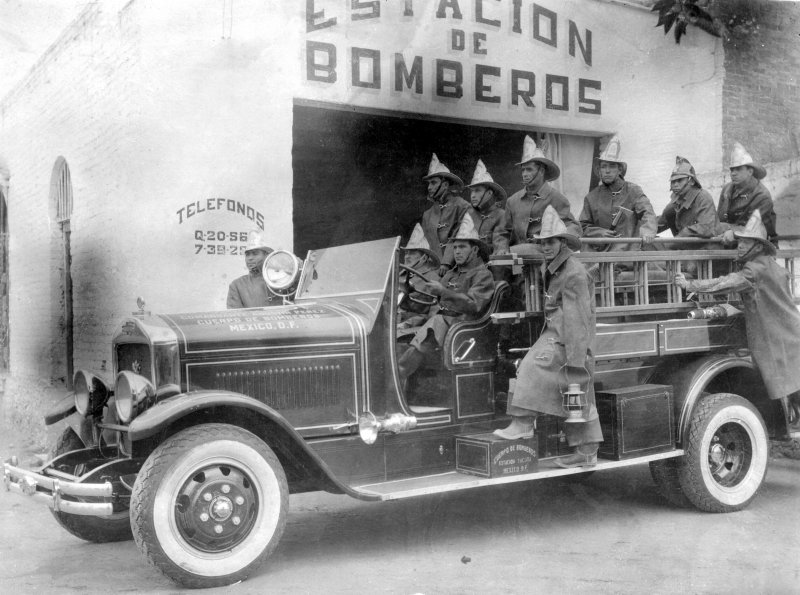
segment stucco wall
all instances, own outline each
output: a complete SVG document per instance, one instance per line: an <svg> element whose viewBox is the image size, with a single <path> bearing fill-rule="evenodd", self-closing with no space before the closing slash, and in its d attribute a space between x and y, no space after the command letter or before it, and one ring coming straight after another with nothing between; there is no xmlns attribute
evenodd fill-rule
<svg viewBox="0 0 800 595"><path fill-rule="evenodd" d="M511 3L483 2L500 26L477 24L472 2L460 2L464 18L435 18L438 2L415 0L411 42L385 35L394 28L386 11L379 22L359 22L344 14L334 40L346 52L357 43L386 49L387 65L392 49L419 52L430 66L438 56L463 61L470 73L475 63L504 64L507 43L515 66L535 72L539 81L548 72L602 80L603 115L543 112L544 88L538 88L536 108L512 110L510 106L477 106L474 100L450 101L398 96L389 89L360 91L307 81L305 42L323 38L307 31L306 2L236 1L234 13L222 10L232 4L211 0L163 2L111 0L89 5L83 15L47 53L24 82L0 103L0 160L8 165L11 232L11 368L14 375L46 376L53 373L58 304L59 231L50 198L50 178L58 156L66 158L72 176L74 208L71 220L74 294L75 368L111 368L110 338L120 318L135 309L136 296L144 297L150 310L164 312L223 308L228 282L244 272L243 258L230 250L243 244L230 238L262 224L273 247L292 247L292 105L295 97L331 104L346 100L360 108L380 106L382 112L403 111L490 125L492 120L521 128L600 134L619 132L631 179L643 186L658 211L668 202L667 179L677 153L690 158L699 171L717 170L721 162L721 89L723 77L721 42L704 34L687 35L679 47L653 29L651 13L589 0L541 0L538 5L558 14L560 36L570 19L593 33L593 64L570 55L563 36L556 49L531 39L529 19L534 2L522 2L522 34L511 32ZM485 58L448 49L448 33L455 28L485 33L490 52ZM331 16L351 3L318 0L310 6ZM508 97L502 76L496 91Z"/></svg>

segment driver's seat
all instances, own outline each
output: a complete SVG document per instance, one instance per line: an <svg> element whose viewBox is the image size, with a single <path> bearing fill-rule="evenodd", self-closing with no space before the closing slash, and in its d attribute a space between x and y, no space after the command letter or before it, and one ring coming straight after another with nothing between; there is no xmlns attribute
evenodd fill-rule
<svg viewBox="0 0 800 595"><path fill-rule="evenodd" d="M496 284L491 300L482 315L478 319L455 322L450 328L445 337L443 349L430 355L412 378L410 384L411 390L405 395L411 405L419 405L452 408L457 417L472 417L492 414L494 410L493 398L494 370L499 332L499 326L493 324L491 315L499 310L510 290L509 284L503 280ZM418 327L410 332L409 341Z"/></svg>

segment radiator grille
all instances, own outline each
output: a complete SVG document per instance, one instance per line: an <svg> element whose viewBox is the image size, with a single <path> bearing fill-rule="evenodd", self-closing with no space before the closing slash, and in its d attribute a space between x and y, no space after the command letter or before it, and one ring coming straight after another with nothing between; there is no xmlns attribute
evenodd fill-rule
<svg viewBox="0 0 800 595"><path fill-rule="evenodd" d="M116 346L117 356L117 371L130 371L143 376L148 379L152 379L152 365L149 345L137 343L125 343Z"/></svg>

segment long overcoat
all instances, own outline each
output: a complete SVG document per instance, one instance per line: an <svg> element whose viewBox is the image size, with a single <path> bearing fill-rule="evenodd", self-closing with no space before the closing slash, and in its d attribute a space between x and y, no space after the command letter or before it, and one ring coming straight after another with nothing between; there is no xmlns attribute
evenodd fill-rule
<svg viewBox="0 0 800 595"><path fill-rule="evenodd" d="M480 211L470 206L469 213L472 219L480 240L492 248L496 245L496 240L504 223L505 211L496 203Z"/></svg>
<svg viewBox="0 0 800 595"><path fill-rule="evenodd" d="M592 189L585 197L579 220L584 236L590 238L603 237L603 233L610 229L617 232L621 237L634 237L655 236L657 228L657 218L650 202L640 186L622 179L617 190L613 190L608 186L601 184ZM640 249L638 244L607 244L603 245L590 245L588 249L599 251L609 250L620 251ZM614 218L619 219L614 226Z"/></svg>
<svg viewBox="0 0 800 595"><path fill-rule="evenodd" d="M470 204L465 201L461 196L451 194L446 202L434 204L423 213L421 221L421 226L431 250L440 258L440 262L444 265L452 265L454 261L452 245L448 242L457 232L464 217L470 208Z"/></svg>
<svg viewBox="0 0 800 595"><path fill-rule="evenodd" d="M721 191L717 210L720 226L719 233L737 227L744 227L755 209L759 209L762 221L770 238L776 235L776 216L771 195L768 189L757 179L752 178L741 187L737 187L731 182L727 183Z"/></svg>
<svg viewBox="0 0 800 595"><path fill-rule="evenodd" d="M569 200L556 189L546 182L535 190L526 187L512 195L506 202L504 222L496 231L494 247L495 251L502 250L508 251L511 246L517 246L516 252L522 253L519 247L535 240L533 236L539 233L543 214L547 206L552 206L565 224L575 235L580 236L580 226L571 213Z"/></svg>
<svg viewBox="0 0 800 595"><path fill-rule="evenodd" d="M417 331L410 344L423 352L429 352L433 346L427 340L431 332L437 345L441 346L449 328L454 322L478 318L491 301L494 290L494 280L485 263L479 257L474 257L463 265L457 266L450 270L442 277L441 282L445 289L439 299L439 305L431 307L429 320Z"/></svg>
<svg viewBox="0 0 800 595"><path fill-rule="evenodd" d="M705 190L692 185L679 195L672 192L670 202L665 208L658 220L658 232L670 229L674 237L691 237L710 238L716 234L719 223L712 196Z"/></svg>
<svg viewBox="0 0 800 595"><path fill-rule="evenodd" d="M592 351L596 327L594 281L580 261L572 257L572 251L564 245L551 263L543 265L541 271L545 281L545 328L519 366L515 388L509 404L509 413L522 414L517 408L566 418L562 405L562 393L569 383L579 383L582 390L586 391L588 424L565 424L568 428L567 438L571 446L603 441L595 404L593 384L594 361Z"/></svg>
<svg viewBox="0 0 800 595"><path fill-rule="evenodd" d="M744 263L741 270L715 279L689 281L686 290L707 293L738 291L743 301L748 344L754 361L759 370L771 399L778 399L800 390L800 315L789 292L790 274L770 256L761 254Z"/></svg>

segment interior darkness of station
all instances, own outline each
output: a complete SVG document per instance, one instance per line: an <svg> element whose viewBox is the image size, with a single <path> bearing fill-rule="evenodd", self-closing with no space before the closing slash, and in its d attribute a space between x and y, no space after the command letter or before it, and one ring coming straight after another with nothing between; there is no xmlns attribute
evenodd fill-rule
<svg viewBox="0 0 800 595"><path fill-rule="evenodd" d="M515 165L520 159L524 136L528 134L538 141L536 130L519 128L509 129L362 113L295 104L293 119L293 206L294 250L302 259L308 250L402 235L407 240L415 223L430 204L426 199L426 187L421 178L426 175L432 152L468 185L479 157L483 160L493 178L511 194L521 188L519 168Z"/></svg>

